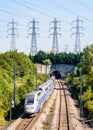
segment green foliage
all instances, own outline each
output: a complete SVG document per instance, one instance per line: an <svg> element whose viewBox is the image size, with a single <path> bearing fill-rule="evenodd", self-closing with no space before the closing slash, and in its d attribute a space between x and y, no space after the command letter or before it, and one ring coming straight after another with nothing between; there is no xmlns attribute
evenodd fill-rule
<svg viewBox="0 0 93 130"><path fill-rule="evenodd" d="M47 59L47 54L44 52L40 50L34 57L33 60L34 62L42 64L42 62L43 60Z"/></svg>
<svg viewBox="0 0 93 130"><path fill-rule="evenodd" d="M92 119L93 117L93 100L90 100L86 101L84 105L85 110L85 114L89 117L88 118Z"/></svg>
<svg viewBox="0 0 93 130"><path fill-rule="evenodd" d="M19 53L16 51L12 52L11 50L11 52L7 52L2 54L0 54L0 100L0 122L1 124L4 120L4 117L6 117L8 110L9 112L10 106L10 101L13 100L14 92L14 65L16 68L16 104L19 106L20 103L22 106L23 101L25 98L26 94L34 90L36 86L36 66L31 60L28 56L23 53ZM38 80L40 85L41 84L48 78L47 75L38 75Z"/></svg>
<svg viewBox="0 0 93 130"><path fill-rule="evenodd" d="M87 90L83 93L83 98L82 96L83 102L87 102L88 100L92 100L93 96L93 94L91 90L91 86L88 86Z"/></svg>
<svg viewBox="0 0 93 130"><path fill-rule="evenodd" d="M71 88L75 90L74 92L78 98L79 99L80 95L79 97L80 93L79 95L80 91L79 92L80 84L80 68L82 71L82 79L83 93L82 100L83 98L83 103L84 111L87 117L91 119L92 117L93 119L93 43L92 45L88 46L84 49L83 54L81 58L80 62L77 66L76 74L74 76L72 84L73 87ZM71 77L69 78L72 78L72 74Z"/></svg>
<svg viewBox="0 0 93 130"><path fill-rule="evenodd" d="M49 54L42 51L40 51L34 56L30 56L30 58L33 62L42 64L46 64L46 61L49 60L50 60L50 61L49 65L50 63L55 64L70 64L77 65L75 64L79 63L80 59L82 55L82 53L75 55L77 54L71 53L64 53L66 52L62 53L59 53L55 54L52 52L49 53Z"/></svg>
<svg viewBox="0 0 93 130"><path fill-rule="evenodd" d="M34 90L34 87L29 87L26 85L23 86L18 88L17 89L17 93L18 97L17 104L21 103L19 102L22 101L24 99L25 99L27 93L28 93Z"/></svg>
<svg viewBox="0 0 93 130"><path fill-rule="evenodd" d="M51 65L51 63L50 59L46 59L42 61L43 64L49 66L47 65Z"/></svg>
<svg viewBox="0 0 93 130"><path fill-rule="evenodd" d="M0 100L1 98L0 103L0 117L6 116L7 113L10 108L10 100L13 100L13 96L14 80L14 65L16 68L16 99L18 105L25 97L27 95L25 94L33 90L35 86L35 79L34 81L35 77L36 67L31 61L28 56L23 53L19 53L16 51L12 52L8 52L1 54L0 55Z"/></svg>
<svg viewBox="0 0 93 130"><path fill-rule="evenodd" d="M38 86L45 82L48 78L49 80L49 76L46 74L38 74L38 84L37 82Z"/></svg>

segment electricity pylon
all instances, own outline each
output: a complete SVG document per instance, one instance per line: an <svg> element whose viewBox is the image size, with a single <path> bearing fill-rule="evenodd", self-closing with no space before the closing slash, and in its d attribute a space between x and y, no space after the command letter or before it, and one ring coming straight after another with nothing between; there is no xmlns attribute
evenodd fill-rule
<svg viewBox="0 0 93 130"><path fill-rule="evenodd" d="M59 53L59 49L58 40L58 35L62 35L59 33L58 34L58 29L61 30L60 26L59 28L60 22L61 21L57 21L56 17L54 20L54 21L51 22L50 25L53 24L53 27L50 27L50 30L53 29L53 33L49 34L52 35L53 35L53 39L52 50L54 54Z"/></svg>
<svg viewBox="0 0 93 130"><path fill-rule="evenodd" d="M40 35L37 33L36 34L36 30L39 30L39 28L35 26L38 26L39 23L37 21L36 22L34 18L32 22L31 20L28 25L29 28L28 29L29 33L28 36L31 36L31 42L30 51L29 55L33 55L32 56L36 55L37 51L37 42L36 35ZM32 33L31 31L32 29ZM31 26L31 24L32 24L32 25Z"/></svg>
<svg viewBox="0 0 93 130"><path fill-rule="evenodd" d="M17 31L18 33L18 27L17 29L18 24L16 22L15 23L13 19L11 22L9 22L7 26L8 26L8 30L7 31L9 34L8 33L7 37L11 36L10 50L11 51L12 51L16 50L16 46L15 39L16 35L18 37ZM9 33L9 32L10 32L11 33Z"/></svg>
<svg viewBox="0 0 93 130"><path fill-rule="evenodd" d="M79 19L79 17L77 17L77 19L72 22L71 24L76 23L76 26L71 28L73 29L71 30L75 29L77 30L73 33L71 34L74 35L75 35L75 54L82 52L81 51L81 46L80 39L80 35L82 35L83 37L84 33L82 33L83 29L84 29L83 26L79 25L84 23L83 22L83 21Z"/></svg>

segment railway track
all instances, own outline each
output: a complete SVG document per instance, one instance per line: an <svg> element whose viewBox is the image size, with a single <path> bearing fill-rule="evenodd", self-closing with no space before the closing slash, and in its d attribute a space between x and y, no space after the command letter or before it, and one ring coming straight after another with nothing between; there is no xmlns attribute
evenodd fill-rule
<svg viewBox="0 0 93 130"><path fill-rule="evenodd" d="M28 117L23 117L23 119L22 120L16 128L15 130L31 130L31 129L37 118L38 116L39 118L40 113L38 113L37 116L26 118Z"/></svg>
<svg viewBox="0 0 93 130"><path fill-rule="evenodd" d="M70 130L70 126L69 123L70 125L69 117L70 119L70 114L68 109L69 97L69 93L66 86L64 85L64 81L60 80L58 80L56 81L56 85L55 89L57 93L57 97L55 103L55 108L54 115L52 120L51 125L49 130Z"/></svg>
<svg viewBox="0 0 93 130"><path fill-rule="evenodd" d="M59 112L59 119L58 130L70 130L70 126L69 123L70 125L69 121L70 123L69 118L68 105L68 98L67 87L65 86L63 81L61 80L57 83L59 83L60 89L60 105L59 109L60 107Z"/></svg>
<svg viewBox="0 0 93 130"><path fill-rule="evenodd" d="M70 122L69 119L68 104L68 97L69 93L66 86L64 85L64 81L60 80L58 80L57 83L56 87L57 93L56 106L55 110L54 115L55 120L53 121L51 125L51 129L49 130L70 130L70 124L69 126Z"/></svg>
<svg viewBox="0 0 93 130"><path fill-rule="evenodd" d="M26 115L24 115L24 118L23 116L21 121L15 129L16 130L31 130L31 129L36 121L39 117L43 110L46 104L46 102L44 105L36 115L32 117L26 117Z"/></svg>

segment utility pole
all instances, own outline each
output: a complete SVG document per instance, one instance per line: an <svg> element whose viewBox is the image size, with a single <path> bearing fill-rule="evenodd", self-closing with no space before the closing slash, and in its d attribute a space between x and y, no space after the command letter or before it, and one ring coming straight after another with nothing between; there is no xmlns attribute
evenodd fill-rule
<svg viewBox="0 0 93 130"><path fill-rule="evenodd" d="M53 26L49 28L51 29L49 30L53 29L53 33L49 34L52 35L53 35L53 39L52 50L54 54L59 53L59 49L58 40L58 35L62 35L59 33L58 32L58 28L60 32L61 28L59 27L60 23L60 21L57 21L56 17L54 20L54 21L51 22L50 25L53 24Z"/></svg>
<svg viewBox="0 0 93 130"><path fill-rule="evenodd" d="M83 29L84 29L82 25L83 23L83 21L79 19L79 17L77 17L77 19L72 22L71 24L77 23L76 24L76 26L74 28L73 26L71 30L75 29L76 30L73 34L72 32L72 35L75 35L75 51L74 49L75 53L76 54L81 52L81 46L80 39L80 35L82 35L83 37L84 33L82 33Z"/></svg>
<svg viewBox="0 0 93 130"><path fill-rule="evenodd" d="M80 68L80 115L82 118L83 114L83 108L82 95L82 70Z"/></svg>
<svg viewBox="0 0 93 130"><path fill-rule="evenodd" d="M36 65L36 90L38 87L38 83L37 80L38 82L38 78L37 67L37 62Z"/></svg>
<svg viewBox="0 0 93 130"><path fill-rule="evenodd" d="M18 27L17 29L18 24L16 22L15 23L13 19L11 23L10 21L7 26L8 26L8 28L7 32L11 32L7 35L7 37L11 36L10 50L11 51L12 51L16 50L15 37L17 36L18 37L17 31L18 33Z"/></svg>
<svg viewBox="0 0 93 130"><path fill-rule="evenodd" d="M36 55L37 51L37 44L36 35L40 35L37 33L36 34L36 30L39 30L39 28L35 26L38 26L39 22L37 20L36 22L34 18L32 22L31 20L28 25L29 28L28 29L29 33L28 36L31 36L31 41L30 54L31 55L33 56ZM32 29L32 33L31 31ZM31 26L31 24L32 24L32 25Z"/></svg>
<svg viewBox="0 0 93 130"><path fill-rule="evenodd" d="M14 65L14 116L16 120L16 67Z"/></svg>

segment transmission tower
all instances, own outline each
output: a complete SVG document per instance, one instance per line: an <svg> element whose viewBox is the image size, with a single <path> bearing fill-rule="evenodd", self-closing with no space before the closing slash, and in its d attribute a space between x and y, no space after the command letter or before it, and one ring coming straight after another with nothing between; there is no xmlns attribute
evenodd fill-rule
<svg viewBox="0 0 93 130"><path fill-rule="evenodd" d="M61 34L57 32L62 29L59 27L60 23L60 21L57 21L56 17L54 20L54 21L51 22L50 25L53 24L54 26L49 28L51 29L49 30L53 29L53 33L49 34L52 35L53 35L53 39L52 50L54 54L59 53L59 49L58 40L58 35L62 35ZM59 29L59 30L58 31L58 29Z"/></svg>
<svg viewBox="0 0 93 130"><path fill-rule="evenodd" d="M16 44L15 41L15 37L17 36L18 37L17 31L18 33L18 27L17 29L18 24L16 22L15 23L13 19L11 23L10 21L7 26L8 26L8 30L7 31L9 34L8 33L7 37L11 36L10 50L11 51L17 50L16 49L16 45L14 44ZM11 33L9 33L9 32L10 32Z"/></svg>
<svg viewBox="0 0 93 130"><path fill-rule="evenodd" d="M84 33L82 33L83 29L84 29L82 25L83 23L83 21L79 19L79 17L77 17L77 19L70 24L76 23L76 26L71 28L73 29L71 30L76 29L76 32L71 34L74 35L75 35L75 54L82 52L81 51L81 47L80 38L81 34L83 37Z"/></svg>
<svg viewBox="0 0 93 130"><path fill-rule="evenodd" d="M36 34L36 30L39 30L39 28L35 26L38 26L39 23L37 21L36 22L34 18L32 22L31 20L28 25L29 28L28 29L29 33L28 36L31 36L31 41L30 54L31 55L33 56L36 55L37 51L37 44L36 35L40 35L37 33ZM32 29L32 33L31 31ZM31 24L32 24L32 25L31 26Z"/></svg>

